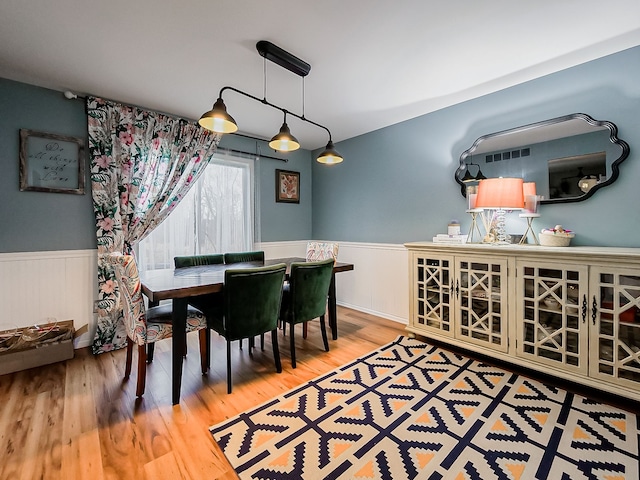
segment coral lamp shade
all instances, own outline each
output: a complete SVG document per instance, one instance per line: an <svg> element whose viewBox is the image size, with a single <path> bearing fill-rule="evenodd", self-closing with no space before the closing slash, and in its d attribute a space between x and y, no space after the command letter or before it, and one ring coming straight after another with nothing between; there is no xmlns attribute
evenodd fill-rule
<svg viewBox="0 0 640 480"><path fill-rule="evenodd" d="M489 178L479 182L476 204L476 208L499 209L520 209L524 208L524 192L523 179L519 178Z"/></svg>
<svg viewBox="0 0 640 480"><path fill-rule="evenodd" d="M523 192L525 197L528 195L536 195L536 186L535 182L525 182L523 185Z"/></svg>

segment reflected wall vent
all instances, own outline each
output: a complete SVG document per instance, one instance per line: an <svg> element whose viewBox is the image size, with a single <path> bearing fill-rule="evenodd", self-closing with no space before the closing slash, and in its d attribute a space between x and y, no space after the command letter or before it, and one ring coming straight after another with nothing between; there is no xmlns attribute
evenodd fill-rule
<svg viewBox="0 0 640 480"><path fill-rule="evenodd" d="M515 150L499 153L493 154L489 154L485 156L485 163L491 163L496 162L530 156L530 148L522 148L524 149Z"/></svg>

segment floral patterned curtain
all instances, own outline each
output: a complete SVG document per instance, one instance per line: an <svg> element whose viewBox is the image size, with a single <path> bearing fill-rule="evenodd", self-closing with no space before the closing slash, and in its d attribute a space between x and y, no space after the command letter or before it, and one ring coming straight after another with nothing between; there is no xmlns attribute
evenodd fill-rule
<svg viewBox="0 0 640 480"><path fill-rule="evenodd" d="M216 149L220 136L201 128L198 124L182 119L88 96L87 104L89 150L91 157L91 179L98 248L98 323L93 345L94 355L126 346L126 334L122 320L122 310L119 305L113 268L102 259L102 255L110 252L132 253L132 247L161 223L179 202L202 172Z"/></svg>

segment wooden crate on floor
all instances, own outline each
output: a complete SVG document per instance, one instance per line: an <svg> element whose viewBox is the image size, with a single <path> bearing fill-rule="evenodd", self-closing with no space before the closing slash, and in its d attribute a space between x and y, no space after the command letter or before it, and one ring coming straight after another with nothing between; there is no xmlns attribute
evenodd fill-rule
<svg viewBox="0 0 640 480"><path fill-rule="evenodd" d="M0 331L0 375L6 374L70 359L74 357L73 345L74 327L72 319L58 322L46 324L35 327L25 327L14 330L8 330Z"/></svg>

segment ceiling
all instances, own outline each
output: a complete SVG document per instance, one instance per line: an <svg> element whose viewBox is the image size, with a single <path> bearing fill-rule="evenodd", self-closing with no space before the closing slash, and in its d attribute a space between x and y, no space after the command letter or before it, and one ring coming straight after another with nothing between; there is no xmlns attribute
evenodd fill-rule
<svg viewBox="0 0 640 480"><path fill-rule="evenodd" d="M640 44L640 2L636 0L539 0L519 3L512 0L397 0L271 0L267 1L161 0L1 0L0 5L0 77L58 90L94 95L194 119L210 109L222 87L230 85L266 100L330 128L334 142L347 139ZM282 112L227 90L223 100L243 133L267 139L276 134L282 122ZM304 79L275 64L263 60L254 46L258 40L268 40L312 65L310 74ZM287 123L304 148L313 149L326 145L327 131L289 116Z"/></svg>

